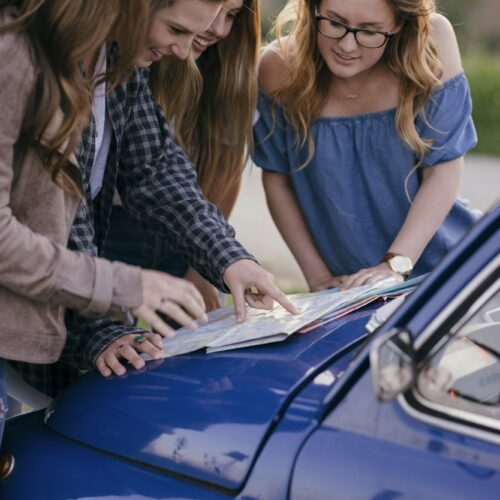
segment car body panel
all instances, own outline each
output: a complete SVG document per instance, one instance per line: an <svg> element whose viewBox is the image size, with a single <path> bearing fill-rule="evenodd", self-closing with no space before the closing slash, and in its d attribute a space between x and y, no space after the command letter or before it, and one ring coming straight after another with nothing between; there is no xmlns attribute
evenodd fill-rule
<svg viewBox="0 0 500 500"><path fill-rule="evenodd" d="M197 354L167 359L162 363L151 362L146 370L105 381L95 373L84 376L57 398L48 410L46 424L51 430L72 439L125 458L157 467L231 490L241 488L267 435L293 397L322 367L349 350L366 335L363 328L372 311L368 309L305 334L297 334L288 342L272 346L209 355ZM316 404L320 404L325 394L318 394Z"/></svg>
<svg viewBox="0 0 500 500"><path fill-rule="evenodd" d="M290 492L290 499L373 498L421 498L446 499L497 498L500 491L500 447L496 444L433 426L417 420L404 411L396 400L384 404L375 398L369 372L366 372L343 400L311 434L296 460Z"/></svg>
<svg viewBox="0 0 500 500"><path fill-rule="evenodd" d="M406 412L398 400L384 403L375 398L370 378L368 358L371 342L360 353L345 375L332 389L325 399L322 422L312 430L296 461L290 491L290 498L457 498L497 498L500 490L500 449L497 432L490 430L491 439L483 432L474 432L472 424L450 425L445 414L434 418L435 425L426 423L424 418L415 418L417 411ZM470 233L443 261L380 329L373 336L381 336L395 326L408 330L418 342L429 327L485 268L498 256L500 248L500 207L497 206L488 216L477 224ZM357 471L362 472L362 481L357 480ZM464 314L467 308L461 307L457 313ZM472 293L470 303L477 296Z"/></svg>
<svg viewBox="0 0 500 500"><path fill-rule="evenodd" d="M126 377L105 380L95 374L85 375L56 399L48 411L45 426L40 412L7 421L2 452L14 454L17 462L11 477L0 486L0 497L12 500L32 498L43 500L83 499L236 498L243 500L257 499L368 498L467 498L496 499L500 490L500 445L483 431L475 433L474 422L450 425L445 414L423 419L425 409L410 408L405 395L384 404L376 399L370 378L369 347L363 328L371 312L369 307L323 326L305 335L296 334L283 343L208 355L199 353L149 364L147 370L130 372ZM419 356L426 356L427 334L437 336L432 326L464 292L483 270L497 256L500 246L500 209L499 205L469 233L404 303L372 336L377 339L394 327L408 329L415 340ZM37 496L26 496L26 491L37 491Z"/></svg>
<svg viewBox="0 0 500 500"><path fill-rule="evenodd" d="M130 462L63 437L49 430L43 423L44 410L8 420L3 446L3 449L13 454L16 461L13 474L8 480L0 484L0 499L5 500L59 500L136 499L145 500L193 498L206 500L228 498L224 494L205 485L197 485L178 477Z"/></svg>
<svg viewBox="0 0 500 500"><path fill-rule="evenodd" d="M335 360L316 375L313 381L300 392L289 406L277 425L262 450L243 491L238 498L245 499L275 499L287 498L290 480L297 454L308 435L316 428L322 407L322 400L334 384L344 376L349 364L356 352L351 352L349 356L344 356Z"/></svg>

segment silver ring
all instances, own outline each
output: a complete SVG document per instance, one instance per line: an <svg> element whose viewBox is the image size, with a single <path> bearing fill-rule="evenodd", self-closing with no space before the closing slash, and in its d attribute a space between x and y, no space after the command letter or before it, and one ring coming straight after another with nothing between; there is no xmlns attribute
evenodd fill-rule
<svg viewBox="0 0 500 500"><path fill-rule="evenodd" d="M162 307L169 302L169 299L164 297L163 296L160 300L160 307Z"/></svg>

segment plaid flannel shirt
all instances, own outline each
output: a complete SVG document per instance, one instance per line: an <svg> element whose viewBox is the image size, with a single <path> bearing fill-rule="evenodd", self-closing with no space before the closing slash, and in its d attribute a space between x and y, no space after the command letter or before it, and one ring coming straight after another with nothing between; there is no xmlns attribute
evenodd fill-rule
<svg viewBox="0 0 500 500"><path fill-rule="evenodd" d="M83 136L77 155L84 178L86 203L82 202L70 235L69 247L96 256L106 234L115 191L117 188L124 207L144 226L168 240L170 246L219 289L228 291L222 277L228 266L240 259L254 259L234 238L234 231L216 207L204 199L196 179L196 170L186 155L173 139L162 111L152 96L148 83L149 70L135 69L131 77L107 96L107 107L113 131L102 189L93 202L90 195L90 176L95 154L95 122L93 118ZM14 363L26 381L52 397L77 376L78 369L94 369L97 357L111 342L126 334L140 332L138 328L106 319L87 319L70 310L66 315L68 339L60 362L53 365L38 365Z"/></svg>

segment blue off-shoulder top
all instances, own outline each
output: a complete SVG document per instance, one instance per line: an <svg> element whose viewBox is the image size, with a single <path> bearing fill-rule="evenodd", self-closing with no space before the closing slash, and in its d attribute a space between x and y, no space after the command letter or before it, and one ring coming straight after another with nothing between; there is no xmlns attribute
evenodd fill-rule
<svg viewBox="0 0 500 500"><path fill-rule="evenodd" d="M254 126L255 149L253 157L256 164L267 171L291 175L296 196L315 243L327 266L334 275L351 274L362 268L376 265L387 251L401 228L411 206L405 191L405 181L417 162L415 154L401 139L396 130L396 109L347 117L320 117L312 123L311 132L315 145L315 156L305 168L300 168L307 157L307 149L297 147L296 133L286 118L283 110L261 90L258 105L258 119ZM471 115L472 108L469 85L463 71L433 92L425 108L425 121L422 117L416 118L416 127L421 137L432 140L432 148L424 158L420 168L428 168L460 157L478 142ZM416 264L414 275L429 272L478 218L461 200L457 200L444 222L432 239ZM420 183L418 170L408 178L407 187L410 199L414 198Z"/></svg>

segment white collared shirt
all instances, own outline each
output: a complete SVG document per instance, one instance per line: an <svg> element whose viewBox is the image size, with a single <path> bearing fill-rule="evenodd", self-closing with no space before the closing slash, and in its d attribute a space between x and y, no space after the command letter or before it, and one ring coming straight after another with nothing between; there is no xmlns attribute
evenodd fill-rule
<svg viewBox="0 0 500 500"><path fill-rule="evenodd" d="M94 90L92 106L92 111L95 121L96 128L95 145L95 154L90 178L91 194L93 200L101 190L110 146L112 129L106 102L106 82L104 81L97 86ZM106 44L103 44L100 50L94 73L94 77L105 73L107 69L106 54L107 56Z"/></svg>

